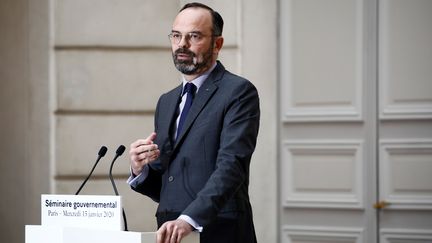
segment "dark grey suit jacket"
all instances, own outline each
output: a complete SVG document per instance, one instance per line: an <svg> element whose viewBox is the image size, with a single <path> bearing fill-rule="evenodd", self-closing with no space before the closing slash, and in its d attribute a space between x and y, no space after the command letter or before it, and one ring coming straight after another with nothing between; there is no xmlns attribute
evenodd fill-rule
<svg viewBox="0 0 432 243"><path fill-rule="evenodd" d="M177 212L189 216L205 228L219 219L233 219L233 224L241 224L245 234L254 234L251 209L248 192L250 159L255 148L258 133L260 113L258 93L253 84L247 80L228 72L219 61L215 68L204 82L195 96L193 103L177 141L173 141L182 85L161 96L158 102L155 115L155 130L157 137L155 141L161 151L159 159L151 163L149 175L145 181L133 189L150 197L159 203L158 212ZM235 221L240 217L241 221Z"/></svg>

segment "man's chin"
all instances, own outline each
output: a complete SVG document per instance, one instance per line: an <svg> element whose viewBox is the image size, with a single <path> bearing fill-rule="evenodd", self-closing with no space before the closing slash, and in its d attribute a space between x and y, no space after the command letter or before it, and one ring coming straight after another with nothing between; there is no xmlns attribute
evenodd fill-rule
<svg viewBox="0 0 432 243"><path fill-rule="evenodd" d="M187 75L191 75L195 74L197 70L196 67L192 66L176 65L177 70L183 74Z"/></svg>

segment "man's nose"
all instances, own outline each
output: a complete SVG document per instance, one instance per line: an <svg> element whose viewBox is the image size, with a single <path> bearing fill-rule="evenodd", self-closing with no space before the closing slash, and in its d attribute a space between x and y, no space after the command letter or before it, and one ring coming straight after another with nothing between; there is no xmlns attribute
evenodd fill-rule
<svg viewBox="0 0 432 243"><path fill-rule="evenodd" d="M180 40L178 44L179 47L188 47L190 44L188 39L188 35L183 35Z"/></svg>

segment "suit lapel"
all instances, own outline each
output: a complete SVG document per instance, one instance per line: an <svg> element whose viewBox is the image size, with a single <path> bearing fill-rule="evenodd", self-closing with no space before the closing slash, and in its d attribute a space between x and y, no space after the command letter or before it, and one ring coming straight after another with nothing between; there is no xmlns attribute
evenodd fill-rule
<svg viewBox="0 0 432 243"><path fill-rule="evenodd" d="M177 115L178 106L181 97L180 97L182 89L182 85L179 85L177 88L167 94L166 100L163 105L163 106L160 107L159 114L159 118L160 116L159 122L160 126L158 130L166 132L165 136L167 137L169 141L172 141L173 135L173 129L175 129L175 125L173 128L173 123L174 125L178 114Z"/></svg>
<svg viewBox="0 0 432 243"><path fill-rule="evenodd" d="M173 92L169 93L168 102L166 108L167 106L167 109L161 111L165 117L163 118L165 119L162 120L170 122L166 125L168 126L172 126L171 125L177 117L177 113L178 105L180 101L182 89L182 85L179 85Z"/></svg>
<svg viewBox="0 0 432 243"><path fill-rule="evenodd" d="M158 109L157 115L157 119L156 123L158 127L157 130L159 133L157 137L160 149L164 151L159 158L163 168L168 168L169 163L171 159L171 155L173 150L173 132L175 128L174 124L177 117L177 113L178 105L180 100L180 96L182 89L182 85L179 85L178 87L166 94L162 96L163 98Z"/></svg>

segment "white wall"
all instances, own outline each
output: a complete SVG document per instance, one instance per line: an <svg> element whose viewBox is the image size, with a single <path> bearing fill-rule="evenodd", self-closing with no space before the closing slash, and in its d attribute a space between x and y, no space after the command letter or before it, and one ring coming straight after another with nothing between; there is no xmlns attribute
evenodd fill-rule
<svg viewBox="0 0 432 243"><path fill-rule="evenodd" d="M49 53L48 44L48 1L0 1L0 28L2 33L0 39L0 112L1 116L0 127L0 150L1 154L0 163L0 180L1 190L0 211L1 219L0 223L1 231L0 242L24 242L24 224L39 224L40 200L40 194L49 192L49 129L49 100L48 57Z"/></svg>

